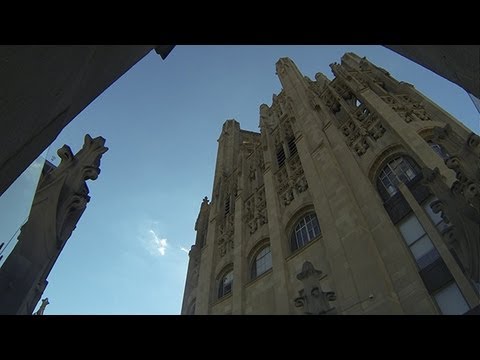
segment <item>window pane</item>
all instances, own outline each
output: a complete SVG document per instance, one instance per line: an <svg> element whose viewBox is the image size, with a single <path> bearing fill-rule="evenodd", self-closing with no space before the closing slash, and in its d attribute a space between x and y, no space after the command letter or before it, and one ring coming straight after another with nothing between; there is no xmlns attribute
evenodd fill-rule
<svg viewBox="0 0 480 360"><path fill-rule="evenodd" d="M415 175L414 171L410 168L405 170L407 171L405 172L407 176L410 180L414 178L415 176Z"/></svg>
<svg viewBox="0 0 480 360"><path fill-rule="evenodd" d="M258 276L264 272L265 270L265 264L262 257L262 259L257 260L256 265L256 276Z"/></svg>
<svg viewBox="0 0 480 360"><path fill-rule="evenodd" d="M227 283L226 285L225 283L224 290L224 295L225 295L231 292L231 289L232 283Z"/></svg>
<svg viewBox="0 0 480 360"><path fill-rule="evenodd" d="M263 249L262 249L257 256L257 260L258 259L262 258L268 251L270 249L267 247Z"/></svg>
<svg viewBox="0 0 480 360"><path fill-rule="evenodd" d="M409 245L426 233L418 220L415 215L412 214L405 220L400 223L399 228L400 231L408 246Z"/></svg>
<svg viewBox="0 0 480 360"><path fill-rule="evenodd" d="M419 258L417 259L417 263L420 269L423 269L434 262L439 258L440 258L440 253L439 255L438 251L434 248Z"/></svg>
<svg viewBox="0 0 480 360"><path fill-rule="evenodd" d="M303 219L299 220L292 235L292 251L305 245L312 240L321 234L321 230L316 215L313 213L308 213Z"/></svg>
<svg viewBox="0 0 480 360"><path fill-rule="evenodd" d="M430 252L435 249L428 235L426 235L412 245L411 244L410 248L414 256L417 261Z"/></svg>
<svg viewBox="0 0 480 360"><path fill-rule="evenodd" d="M268 269L272 268L272 258L271 253L270 251L265 255L264 260L265 258L265 271L270 270ZM269 247L268 250L269 250L271 249Z"/></svg>
<svg viewBox="0 0 480 360"><path fill-rule="evenodd" d="M229 273L225 275L224 279L224 283L227 283L232 281L233 279L233 271L230 271Z"/></svg>
<svg viewBox="0 0 480 360"><path fill-rule="evenodd" d="M302 237L302 245L305 245L308 241L308 237L307 232L305 227L303 227L301 231Z"/></svg>
<svg viewBox="0 0 480 360"><path fill-rule="evenodd" d="M252 278L256 278L258 276L262 274L271 268L271 255L270 248L271 247L267 246L260 251L255 260L254 270L253 273Z"/></svg>
<svg viewBox="0 0 480 360"><path fill-rule="evenodd" d="M434 297L442 313L446 315L458 315L463 314L469 310L469 307L462 295L456 283L454 282L450 284L450 285L436 293Z"/></svg>

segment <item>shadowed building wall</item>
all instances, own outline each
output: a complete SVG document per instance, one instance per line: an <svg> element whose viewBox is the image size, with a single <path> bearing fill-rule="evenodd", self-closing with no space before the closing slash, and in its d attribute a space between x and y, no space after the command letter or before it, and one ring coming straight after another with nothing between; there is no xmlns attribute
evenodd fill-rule
<svg viewBox="0 0 480 360"><path fill-rule="evenodd" d="M0 46L0 78L2 82L0 89L0 117L2 121L0 140L2 147L0 154L0 196L10 185L54 140L65 126L100 94L156 46L152 45L90 45L58 46L33 45L29 46ZM174 46L163 45L154 48L164 59Z"/></svg>

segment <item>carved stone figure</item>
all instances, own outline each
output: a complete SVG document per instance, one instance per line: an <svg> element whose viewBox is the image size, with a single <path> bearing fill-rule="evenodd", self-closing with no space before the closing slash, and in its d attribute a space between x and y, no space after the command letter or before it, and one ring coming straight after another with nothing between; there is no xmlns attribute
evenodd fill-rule
<svg viewBox="0 0 480 360"><path fill-rule="evenodd" d="M46 307L49 303L48 298L44 298L46 299L42 299L42 303L40 307L37 312L36 312L32 315L44 315L44 312Z"/></svg>
<svg viewBox="0 0 480 360"><path fill-rule="evenodd" d="M466 201L460 190L461 187L458 181L453 184L450 190L441 178L438 168L431 170L426 167L423 171L424 177L424 182L439 199L430 205L435 213L441 212L442 217L445 221L449 221L452 225L445 235L448 244L458 242L457 252L467 275L476 282L480 281L480 217L478 211Z"/></svg>
<svg viewBox="0 0 480 360"><path fill-rule="evenodd" d="M322 275L322 271L316 270L311 262L305 261L302 267L302 271L297 276L298 280L302 281L304 288L298 292L300 296L294 299L296 307L303 307L305 314L312 315L323 315L332 312L335 308L330 306L329 301L335 301L336 297L335 293L330 291L326 292L323 291L319 281Z"/></svg>
<svg viewBox="0 0 480 360"><path fill-rule="evenodd" d="M105 139L101 137L93 138L87 134L82 148L75 156L69 146L65 145L56 152L61 159L60 165L45 175L39 182L27 223L23 225L18 239L18 243L0 270L0 314L31 314L39 300L47 284L46 280L63 247L75 228L90 199L86 180L96 180L100 172L100 160L102 156L108 149L105 145Z"/></svg>

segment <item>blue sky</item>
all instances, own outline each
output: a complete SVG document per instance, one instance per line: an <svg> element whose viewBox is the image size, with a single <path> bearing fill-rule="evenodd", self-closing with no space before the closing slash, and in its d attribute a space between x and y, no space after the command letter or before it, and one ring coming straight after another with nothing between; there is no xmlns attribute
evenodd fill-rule
<svg viewBox="0 0 480 360"><path fill-rule="evenodd" d="M259 107L261 103L271 104L272 94L282 90L275 72L275 63L281 57L289 56L303 73L311 78L319 71L332 79L329 63L338 62L345 52L355 52L389 71L393 77L413 84L420 91L476 132L480 134L479 115L471 100L462 89L420 66L381 46L176 46L165 61L152 51L102 94L68 125L50 147L48 158L58 165L56 150L67 143L75 153L82 147L84 134L105 137L109 151L102 156L100 177L95 181L89 181L91 201L48 278L49 283L43 297L50 298L45 314L180 314L188 260L187 253L195 239L194 225L203 196L211 197L218 138L224 120L235 118L245 130L258 131Z"/></svg>

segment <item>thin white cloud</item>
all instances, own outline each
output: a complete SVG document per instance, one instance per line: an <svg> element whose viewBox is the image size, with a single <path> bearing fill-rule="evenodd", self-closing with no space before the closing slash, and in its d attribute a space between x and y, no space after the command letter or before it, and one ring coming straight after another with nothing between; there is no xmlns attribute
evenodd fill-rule
<svg viewBox="0 0 480 360"><path fill-rule="evenodd" d="M154 230L151 229L147 232L151 235L149 241L149 249L148 249L152 255L157 255L164 256L167 246L168 246L166 238L161 238L156 234Z"/></svg>
<svg viewBox="0 0 480 360"><path fill-rule="evenodd" d="M180 247L180 250L183 251L188 254L189 252L189 250L184 247Z"/></svg>

